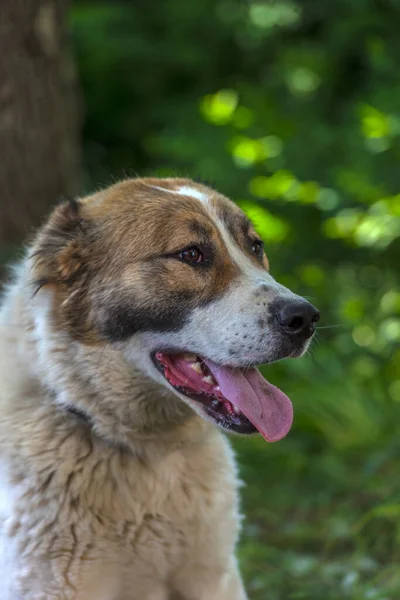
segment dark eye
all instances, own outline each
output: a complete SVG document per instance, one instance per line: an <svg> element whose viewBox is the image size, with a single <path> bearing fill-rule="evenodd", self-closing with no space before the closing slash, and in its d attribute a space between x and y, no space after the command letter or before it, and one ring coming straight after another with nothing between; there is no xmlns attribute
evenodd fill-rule
<svg viewBox="0 0 400 600"><path fill-rule="evenodd" d="M192 264L196 263L200 263L204 261L204 257L203 255L198 248L194 247L192 247L182 251L179 255L181 259L187 262Z"/></svg>
<svg viewBox="0 0 400 600"><path fill-rule="evenodd" d="M257 240L252 243L252 251L257 257L261 257L263 253L263 243L261 240Z"/></svg>

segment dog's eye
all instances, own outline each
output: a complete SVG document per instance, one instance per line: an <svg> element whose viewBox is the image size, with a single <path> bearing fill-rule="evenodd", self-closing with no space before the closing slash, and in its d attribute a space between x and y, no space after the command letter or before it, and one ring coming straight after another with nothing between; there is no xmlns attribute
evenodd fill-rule
<svg viewBox="0 0 400 600"><path fill-rule="evenodd" d="M255 240L252 244L252 251L257 257L261 257L263 253L263 242L260 240Z"/></svg>
<svg viewBox="0 0 400 600"><path fill-rule="evenodd" d="M180 258L186 262L193 264L198 263L200 263L204 261L204 257L200 250L199 249L195 247L191 247L184 250L179 254Z"/></svg>

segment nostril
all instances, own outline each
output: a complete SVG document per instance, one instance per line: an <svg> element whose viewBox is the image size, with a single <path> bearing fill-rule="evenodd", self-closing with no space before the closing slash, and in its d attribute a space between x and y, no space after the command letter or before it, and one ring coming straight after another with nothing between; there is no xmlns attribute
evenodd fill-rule
<svg viewBox="0 0 400 600"><path fill-rule="evenodd" d="M300 316L294 316L288 324L287 322L287 326L291 329L294 330L298 330L302 328L304 324L304 321L302 317Z"/></svg>
<svg viewBox="0 0 400 600"><path fill-rule="evenodd" d="M311 320L314 324L318 322L320 319L320 314L318 310L315 310L314 314L313 315Z"/></svg>
<svg viewBox="0 0 400 600"><path fill-rule="evenodd" d="M303 328L305 323L304 322L304 318L301 314L295 313L289 310L285 308L280 311L275 315L280 325L289 330L294 332L299 330Z"/></svg>

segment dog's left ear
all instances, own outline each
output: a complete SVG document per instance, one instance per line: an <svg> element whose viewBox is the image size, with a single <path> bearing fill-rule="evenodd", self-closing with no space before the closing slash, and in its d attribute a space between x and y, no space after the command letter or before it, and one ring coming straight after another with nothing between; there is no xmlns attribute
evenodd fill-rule
<svg viewBox="0 0 400 600"><path fill-rule="evenodd" d="M63 202L54 210L45 226L38 233L31 257L32 279L36 292L44 286L61 287L67 288L73 285L83 273L88 252L88 238L89 222L82 217L81 210L81 203L73 198Z"/></svg>

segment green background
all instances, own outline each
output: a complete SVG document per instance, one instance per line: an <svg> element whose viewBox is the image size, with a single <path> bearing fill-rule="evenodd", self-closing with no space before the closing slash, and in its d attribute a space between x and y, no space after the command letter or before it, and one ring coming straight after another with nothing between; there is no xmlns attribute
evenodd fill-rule
<svg viewBox="0 0 400 600"><path fill-rule="evenodd" d="M261 2L226 0L174 0L154 2L137 0L130 2L73 2L71 13L71 31L85 108L84 146L85 184L89 192L126 175L178 175L199 178L236 200L254 221L265 242L273 273L279 281L310 298L321 310L322 318L314 344L307 357L268 367L266 375L291 395L295 410L295 424L287 439L269 446L260 438L234 440L244 481L243 508L246 515L239 553L249 595L253 600L326 599L400 599L400 460L400 289L398 285L400 217L400 2L396 0L316 0Z"/></svg>

